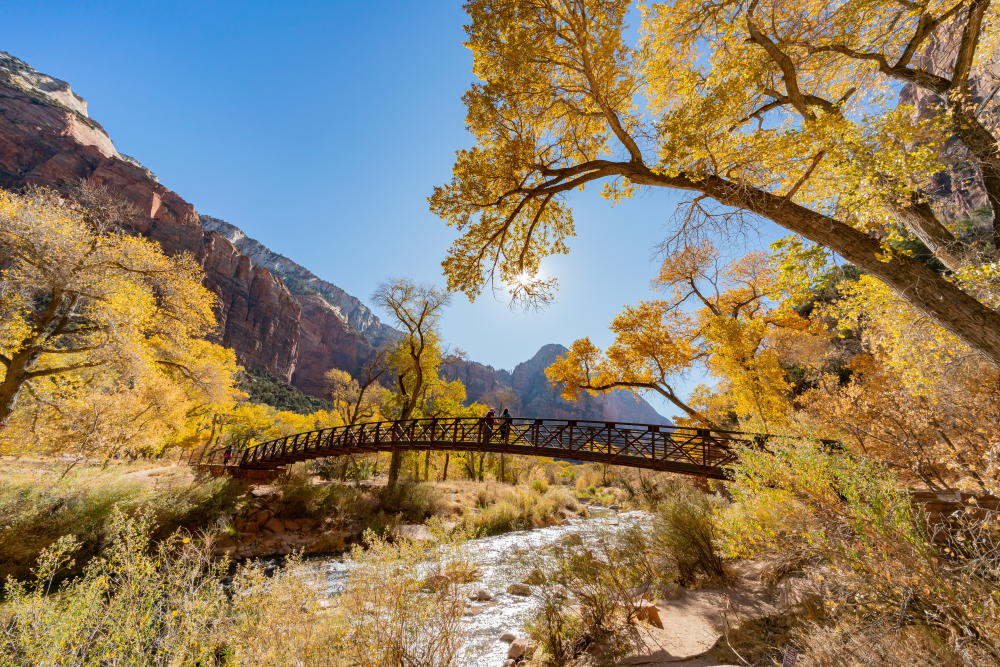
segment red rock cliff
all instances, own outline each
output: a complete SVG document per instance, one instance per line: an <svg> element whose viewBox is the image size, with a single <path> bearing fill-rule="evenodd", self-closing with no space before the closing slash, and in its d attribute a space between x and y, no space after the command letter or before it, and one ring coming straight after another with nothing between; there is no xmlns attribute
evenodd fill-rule
<svg viewBox="0 0 1000 667"><path fill-rule="evenodd" d="M291 383L305 393L324 399L328 398L323 376L330 368L339 368L355 374L368 359L373 351L373 345L365 336L352 329L338 311L319 295L296 294L294 298L301 304L302 310L300 322L300 342L298 362Z"/></svg>
<svg viewBox="0 0 1000 667"><path fill-rule="evenodd" d="M281 281L265 269L257 268L220 234L203 231L195 207L159 183L155 176L132 159L118 153L104 129L87 116L86 102L72 92L66 83L41 74L15 58L0 52L0 188L17 189L31 184L63 189L82 179L105 185L134 203L142 213L133 225L139 232L160 243L167 253L189 252L203 264L206 286L218 296L219 329L215 340L234 350L241 364L266 370L284 381L289 381L298 355L300 307Z"/></svg>

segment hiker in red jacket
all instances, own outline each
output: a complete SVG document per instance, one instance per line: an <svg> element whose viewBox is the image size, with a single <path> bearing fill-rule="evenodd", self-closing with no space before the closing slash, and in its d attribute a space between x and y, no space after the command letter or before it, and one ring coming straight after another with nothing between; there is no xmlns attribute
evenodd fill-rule
<svg viewBox="0 0 1000 667"><path fill-rule="evenodd" d="M485 416L484 427L484 445L490 442L492 438L494 425L496 424L496 417L494 409L488 407L488 411Z"/></svg>

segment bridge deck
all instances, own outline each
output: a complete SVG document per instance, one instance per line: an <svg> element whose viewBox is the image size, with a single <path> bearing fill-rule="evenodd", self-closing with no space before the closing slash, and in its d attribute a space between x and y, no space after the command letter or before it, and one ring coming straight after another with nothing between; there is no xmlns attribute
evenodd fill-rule
<svg viewBox="0 0 1000 667"><path fill-rule="evenodd" d="M358 424L297 434L252 446L235 454L228 463L244 469L268 470L311 459L340 455L392 451L458 450L549 457L675 472L721 479L727 478L727 466L737 459L732 444L754 442L754 436L743 433L642 424L625 424L576 420L513 419L506 430L500 422L490 427L484 419L436 418ZM220 458L217 450L210 459Z"/></svg>

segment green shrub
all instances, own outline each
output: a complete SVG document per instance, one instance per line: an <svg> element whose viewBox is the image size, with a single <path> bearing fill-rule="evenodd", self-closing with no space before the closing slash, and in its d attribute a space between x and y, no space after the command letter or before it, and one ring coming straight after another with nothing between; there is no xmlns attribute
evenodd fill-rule
<svg viewBox="0 0 1000 667"><path fill-rule="evenodd" d="M417 483L404 483L382 489L378 495L380 507L386 513L399 515L403 522L410 524L422 523L442 509L444 502L440 492L434 487Z"/></svg>
<svg viewBox="0 0 1000 667"><path fill-rule="evenodd" d="M543 655L537 657L539 663L561 665L572 659L579 649L593 643L601 644L606 660L622 657L640 641L634 622L640 607L636 591L649 589L659 581L660 571L652 544L646 531L635 526L614 532L602 527L585 531L582 544L520 553L512 566L515 571L512 576L522 581L531 580L535 597L539 602L526 625L533 639L539 642Z"/></svg>
<svg viewBox="0 0 1000 667"><path fill-rule="evenodd" d="M734 482L728 485L735 501L721 516L730 553L743 558L763 554L777 563L770 574L771 584L779 582L798 563L823 567L810 594L827 609L829 618L804 633L799 643L810 650L817 665L899 664L1000 664L1000 596L996 595L1000 572L1000 518L971 504L967 510L950 514L947 524L933 526L913 504L911 495L887 466L864 456L833 453L814 443L802 441L770 441L767 451L741 448ZM894 655L891 662L880 660L884 654Z"/></svg>
<svg viewBox="0 0 1000 667"><path fill-rule="evenodd" d="M664 553L669 555L678 572L679 583L688 585L696 581L698 575L702 574L717 582L725 581L727 577L723 559L719 552L719 533L715 517L718 501L716 497L705 494L690 484L682 483L674 485L671 493L667 494L657 507L654 522L654 540Z"/></svg>
<svg viewBox="0 0 1000 667"><path fill-rule="evenodd" d="M531 488L535 491L540 494L544 494L548 491L549 487L548 482L544 480L536 480L531 483Z"/></svg>

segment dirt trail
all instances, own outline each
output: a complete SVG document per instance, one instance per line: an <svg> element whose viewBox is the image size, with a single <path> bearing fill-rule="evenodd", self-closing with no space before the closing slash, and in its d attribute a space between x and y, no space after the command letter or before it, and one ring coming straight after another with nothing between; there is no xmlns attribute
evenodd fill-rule
<svg viewBox="0 0 1000 667"><path fill-rule="evenodd" d="M644 649L622 660L620 665L641 665L651 667L666 665L690 667L712 667L720 665L719 659L705 655L724 638L722 613L727 607L727 598L731 625L737 615L742 618L754 618L776 614L780 611L772 602L772 596L759 581L759 565L745 562L736 573L738 579L731 587L688 591L683 598L673 601L659 601L656 605L663 628L641 626L639 632L645 644ZM734 655L730 660L737 661Z"/></svg>

